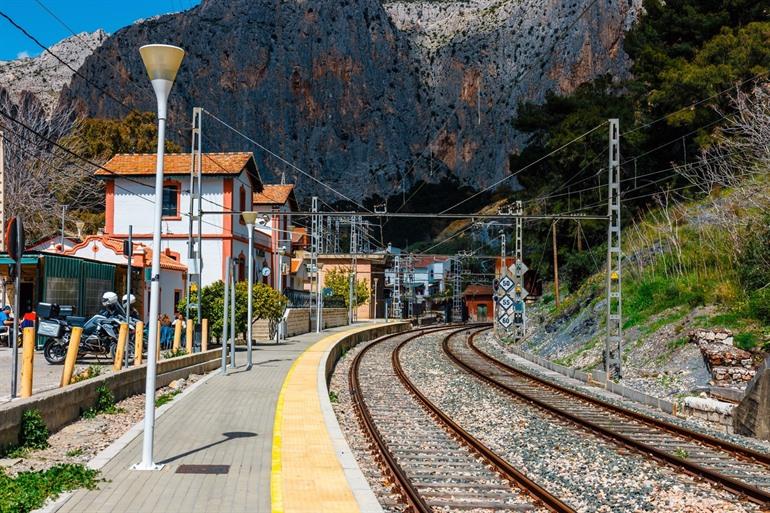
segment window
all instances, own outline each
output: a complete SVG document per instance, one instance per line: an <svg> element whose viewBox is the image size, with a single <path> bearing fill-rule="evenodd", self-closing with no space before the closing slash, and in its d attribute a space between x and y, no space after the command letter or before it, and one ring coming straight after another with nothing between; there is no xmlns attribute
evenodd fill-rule
<svg viewBox="0 0 770 513"><path fill-rule="evenodd" d="M178 207L179 205L179 196L180 188L179 183L168 183L164 185L162 201L162 217L179 217Z"/></svg>
<svg viewBox="0 0 770 513"><path fill-rule="evenodd" d="M176 310L182 298L182 290L178 289L175 289L174 294L174 301L173 299L174 309Z"/></svg>

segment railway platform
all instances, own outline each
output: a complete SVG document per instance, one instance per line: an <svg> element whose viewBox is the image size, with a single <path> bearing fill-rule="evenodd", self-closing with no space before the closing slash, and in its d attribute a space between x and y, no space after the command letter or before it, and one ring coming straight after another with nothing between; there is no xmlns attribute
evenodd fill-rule
<svg viewBox="0 0 770 513"><path fill-rule="evenodd" d="M213 373L194 385L174 401L169 409L156 419L155 461L165 466L159 471L137 471L130 468L141 459L142 436L138 426L95 458L104 462L101 470L103 479L96 490L81 490L65 496L43 510L47 512L157 512L172 512L373 513L381 511L343 438L330 404L326 387L327 357L341 340L366 340L407 328L409 323L379 322L357 324L294 337L279 345L256 344L253 369L246 372L244 352L236 355L236 367L224 375Z"/></svg>

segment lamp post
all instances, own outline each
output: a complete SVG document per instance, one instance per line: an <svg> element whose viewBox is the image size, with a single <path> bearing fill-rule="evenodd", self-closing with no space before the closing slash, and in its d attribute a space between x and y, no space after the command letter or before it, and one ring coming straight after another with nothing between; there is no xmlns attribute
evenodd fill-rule
<svg viewBox="0 0 770 513"><path fill-rule="evenodd" d="M148 344L148 361L146 371L146 383L143 448L142 461L133 468L140 470L158 470L163 467L154 463L153 456L155 409L156 354L159 302L159 284L161 241L161 229L163 182L163 167L165 136L165 128L167 112L167 100L185 52L180 48L170 45L152 44L142 46L139 51L156 95L158 116L158 135L155 190L155 204L153 222L153 239Z"/></svg>
<svg viewBox="0 0 770 513"><path fill-rule="evenodd" d="M248 229L248 273L247 284L248 284L247 301L247 370L252 369L252 333L253 303L253 233L258 212L243 212L242 217Z"/></svg>
<svg viewBox="0 0 770 513"><path fill-rule="evenodd" d="M283 294L283 260L286 250L285 246L280 246L279 250L278 279L278 290L279 294ZM283 339L284 332L283 327L283 316L282 316L278 326L278 339L279 341Z"/></svg>

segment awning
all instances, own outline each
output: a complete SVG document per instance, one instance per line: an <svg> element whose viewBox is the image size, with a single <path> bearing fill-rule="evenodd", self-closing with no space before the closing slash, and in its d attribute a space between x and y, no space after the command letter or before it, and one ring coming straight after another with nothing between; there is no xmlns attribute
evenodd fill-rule
<svg viewBox="0 0 770 513"><path fill-rule="evenodd" d="M40 257L39 255L26 255L28 256L23 256L21 261L22 265L37 265L38 261ZM5 255L0 255L0 265L9 265L15 263L9 256Z"/></svg>

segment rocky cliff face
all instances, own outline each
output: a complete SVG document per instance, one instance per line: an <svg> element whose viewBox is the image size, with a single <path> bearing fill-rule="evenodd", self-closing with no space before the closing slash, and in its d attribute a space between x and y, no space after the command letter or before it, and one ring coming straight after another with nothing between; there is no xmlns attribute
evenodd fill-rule
<svg viewBox="0 0 770 513"><path fill-rule="evenodd" d="M4 88L8 93L11 101L16 104L22 103L22 96L25 92L30 93L36 97L47 115L51 115L56 108L61 90L70 82L74 72L48 53L44 52L35 58L24 58L11 61L0 61L0 88ZM104 31L98 30L92 33L82 33L63 40L50 48L51 52L59 57L73 69L80 68L87 56L91 55L105 40L108 36Z"/></svg>
<svg viewBox="0 0 770 513"><path fill-rule="evenodd" d="M340 191L358 200L383 191L397 192L418 180L438 180L450 175L478 188L508 173L508 155L525 143L511 127L517 103L525 99L540 100L549 88L565 93L598 74L625 75L628 61L621 49L624 31L636 16L641 0L598 0L578 24L573 24L583 6L567 0L471 0L464 2L381 2L377 0L321 0L314 2L275 0L207 0L191 11L146 20L121 30L107 40L83 65L83 73L111 86L127 106L153 111L155 103L138 55L138 47L150 41L178 44L188 52L172 96L171 132L184 147L192 106L201 106ZM209 117L204 124L205 150L254 150L268 180L285 170L290 178L297 174ZM92 117L125 115L125 108L76 77L62 95L63 102ZM306 177L296 176L301 195L316 192L329 199L339 199Z"/></svg>

